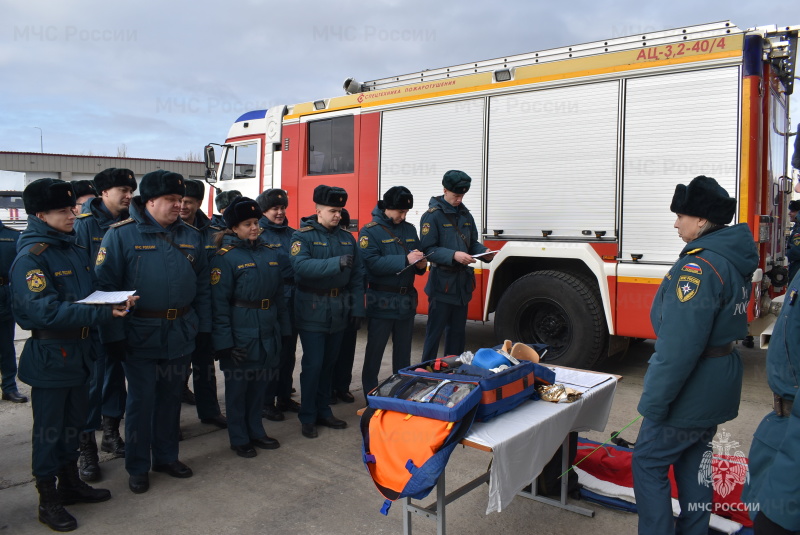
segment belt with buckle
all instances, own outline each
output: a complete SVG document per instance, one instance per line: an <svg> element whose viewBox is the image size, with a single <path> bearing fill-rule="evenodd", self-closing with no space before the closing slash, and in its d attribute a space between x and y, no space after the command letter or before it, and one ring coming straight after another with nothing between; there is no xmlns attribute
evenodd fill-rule
<svg viewBox="0 0 800 535"><path fill-rule="evenodd" d="M402 287L372 283L369 283L368 287L373 290L386 292L397 293L401 295L405 295L409 293L414 290L414 286L408 287Z"/></svg>
<svg viewBox="0 0 800 535"><path fill-rule="evenodd" d="M725 356L731 354L734 348L734 341L729 343L721 346L714 346L706 347L701 354L699 358L713 358Z"/></svg>
<svg viewBox="0 0 800 535"><path fill-rule="evenodd" d="M85 339L89 337L90 329L88 326L74 329L59 330L43 329L31 329L31 337L35 339L47 340L54 339Z"/></svg>
<svg viewBox="0 0 800 535"><path fill-rule="evenodd" d="M233 306L251 309L255 309L268 310L270 307L270 299L264 299L252 301L248 300L234 299L230 301L232 306Z"/></svg>
<svg viewBox="0 0 800 535"><path fill-rule="evenodd" d="M298 289L304 292L310 293L321 296L333 297L337 297L342 294L342 289L338 288L323 289L319 288L312 287L301 284L297 284Z"/></svg>
<svg viewBox="0 0 800 535"><path fill-rule="evenodd" d="M779 395L773 393L773 409L776 414L780 416L789 417L792 411L793 401L788 400L779 396Z"/></svg>
<svg viewBox="0 0 800 535"><path fill-rule="evenodd" d="M161 319L174 320L186 314L191 308L189 305L177 309L155 310L141 309L136 306L133 310L134 315L138 317L147 318Z"/></svg>

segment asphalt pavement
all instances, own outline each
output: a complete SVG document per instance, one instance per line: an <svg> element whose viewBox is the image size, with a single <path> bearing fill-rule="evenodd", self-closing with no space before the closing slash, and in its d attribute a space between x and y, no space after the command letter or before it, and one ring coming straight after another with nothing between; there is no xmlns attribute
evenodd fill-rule
<svg viewBox="0 0 800 535"><path fill-rule="evenodd" d="M256 459L242 459L230 451L227 432L200 422L193 406L182 405L181 425L186 439L180 444L180 459L195 471L192 479L175 479L161 473L150 473L150 491L137 496L128 489L124 461L101 453L102 481L92 485L112 490L112 500L103 503L72 505L67 508L78 520L80 534L120 535L146 533L181 534L402 534L402 504L395 503L386 517L379 513L384 498L377 491L362 462L357 410L365 405L360 386L361 363L366 341L365 328L359 334L352 388L356 403L333 405L334 415L349 422L345 431L320 427L317 440L301 436L299 422L291 412L283 423L264 420L267 433L282 442L278 450L259 450ZM538 533L554 535L581 533L635 534L638 516L584 503L580 504L597 512L593 519L518 497L500 513L485 514L489 485L482 485L447 507L447 532L454 535L486 533ZM19 535L52 533L37 520L38 497L30 471L30 455L31 406L0 402L0 533ZM587 432L580 435L601 442L637 417L636 407L653 344L652 340L633 344L624 356L606 360L601 371L622 375L606 429L602 432ZM746 366L739 417L721 426L746 454L758 422L771 408L771 395L765 378L765 350L740 348ZM454 451L447 468L448 490L484 472L491 459L491 454L460 446ZM467 329L467 348L473 350L495 344L492 323L470 322ZM421 355L426 318L417 316L412 355ZM434 520L414 516L414 534L437 533ZM635 442L640 421L623 431L622 438ZM391 374L390 356L384 357L381 378ZM218 390L224 413L223 376L218 372ZM26 333L19 330L17 348L20 354ZM299 348L294 384L299 385ZM21 393L29 394L29 386L19 383ZM435 492L421 503L432 503Z"/></svg>

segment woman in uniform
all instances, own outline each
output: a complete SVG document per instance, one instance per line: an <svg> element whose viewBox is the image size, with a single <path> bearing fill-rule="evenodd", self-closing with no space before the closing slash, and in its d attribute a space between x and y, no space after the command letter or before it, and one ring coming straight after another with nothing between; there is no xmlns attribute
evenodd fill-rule
<svg viewBox="0 0 800 535"><path fill-rule="evenodd" d="M31 334L22 351L19 368L19 379L30 385L33 416L32 443L32 470L40 497L38 519L55 531L71 531L77 528L76 519L62 506L77 503L96 503L111 499L109 490L90 487L79 478L77 461L79 456L78 438L86 423L89 399L89 382L95 354L89 332L93 326L110 323L115 318L124 317L137 298L130 298L125 305L99 306L75 303L92 293L93 285L88 255L75 244L75 195L70 182L44 177L29 184L22 193L25 210L28 214L27 227L19 239L17 256L10 273L13 312L16 322Z"/></svg>
<svg viewBox="0 0 800 535"><path fill-rule="evenodd" d="M254 448L273 449L279 447L278 441L267 436L262 423L262 409L267 381L278 372L281 337L291 335L291 324L283 293L283 277L277 251L261 239L258 221L262 214L257 203L247 197L238 197L228 206L223 215L227 229L216 235L218 251L211 264L212 306L214 318L213 333L213 344L225 377L225 393L229 435L231 447L240 457L253 457L257 454Z"/></svg>
<svg viewBox="0 0 800 535"><path fill-rule="evenodd" d="M714 487L711 470L711 443L718 425L737 417L741 391L743 366L733 341L743 339L748 333L747 307L749 302L752 276L759 259L752 232L745 223L727 226L733 219L737 202L713 178L698 176L687 185L677 184L670 208L677 216L674 226L686 245L660 285L651 309L651 320L657 339L645 378L638 411L644 418L634 450L632 465L640 534L707 534ZM668 474L670 466L674 468L682 514L673 519Z"/></svg>

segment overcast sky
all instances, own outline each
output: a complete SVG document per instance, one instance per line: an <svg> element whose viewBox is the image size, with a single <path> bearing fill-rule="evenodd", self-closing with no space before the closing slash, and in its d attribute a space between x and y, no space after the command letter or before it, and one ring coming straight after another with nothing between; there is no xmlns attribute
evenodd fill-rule
<svg viewBox="0 0 800 535"><path fill-rule="evenodd" d="M223 141L232 122L245 111L342 95L341 82L350 75L364 81L426 69L702 23L730 20L742 29L769 24L800 25L800 8L790 8L792 2L670 1L574 1L566 3L539 0L487 1L466 0L280 1L252 0L238 2L172 1L101 2L92 0L0 0L0 151L40 151L40 127L44 152L116 156L121 145L131 157L172 159L200 152L206 143ZM800 116L800 99L793 97L793 125Z"/></svg>

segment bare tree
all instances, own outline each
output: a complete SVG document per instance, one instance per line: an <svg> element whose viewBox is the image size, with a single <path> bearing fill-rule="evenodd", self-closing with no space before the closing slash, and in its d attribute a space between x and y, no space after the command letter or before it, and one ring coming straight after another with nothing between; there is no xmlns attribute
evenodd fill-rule
<svg viewBox="0 0 800 535"><path fill-rule="evenodd" d="M195 152L189 151L183 156L179 156L174 159L180 161L200 162L203 161L203 155L199 152Z"/></svg>
<svg viewBox="0 0 800 535"><path fill-rule="evenodd" d="M117 157L120 158L126 158L127 156L127 145L123 143L123 144L119 145L117 149Z"/></svg>

